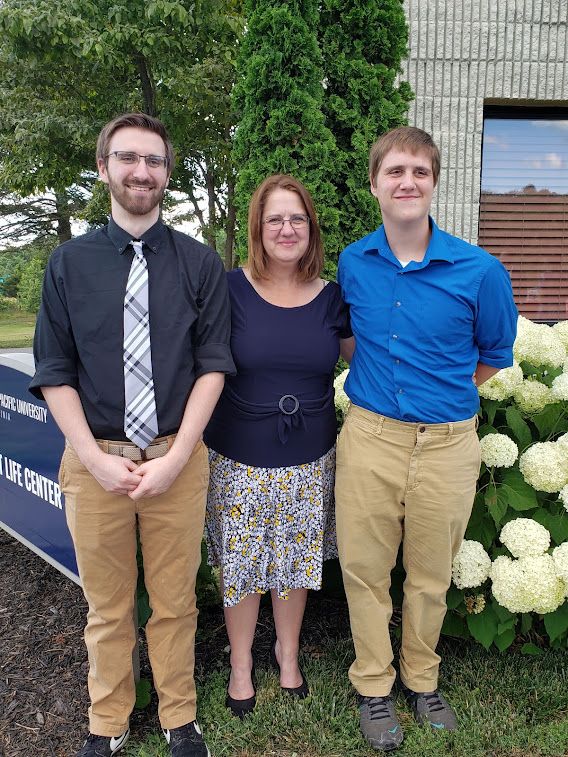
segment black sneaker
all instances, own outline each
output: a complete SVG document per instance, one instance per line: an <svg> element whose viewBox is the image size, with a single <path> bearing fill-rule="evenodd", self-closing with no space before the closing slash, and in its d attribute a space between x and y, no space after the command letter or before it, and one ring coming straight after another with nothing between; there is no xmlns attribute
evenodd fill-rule
<svg viewBox="0 0 568 757"><path fill-rule="evenodd" d="M360 727L363 734L375 750L390 751L400 747L404 737L402 729L396 715L393 701L390 696L373 697L365 696L359 696Z"/></svg>
<svg viewBox="0 0 568 757"><path fill-rule="evenodd" d="M199 726L196 720L185 725L171 729L163 729L164 735L170 747L171 757L211 757L211 753L205 743Z"/></svg>
<svg viewBox="0 0 568 757"><path fill-rule="evenodd" d="M428 723L434 730L445 730L452 731L457 729L457 722L455 714L453 710L442 695L436 690L430 692L418 693L402 686L403 693L412 710L414 716L417 722L422 725Z"/></svg>
<svg viewBox="0 0 568 757"><path fill-rule="evenodd" d="M75 757L111 757L119 752L125 745L129 736L129 728L124 733L116 737L108 737L100 736L90 733L84 743L83 746Z"/></svg>

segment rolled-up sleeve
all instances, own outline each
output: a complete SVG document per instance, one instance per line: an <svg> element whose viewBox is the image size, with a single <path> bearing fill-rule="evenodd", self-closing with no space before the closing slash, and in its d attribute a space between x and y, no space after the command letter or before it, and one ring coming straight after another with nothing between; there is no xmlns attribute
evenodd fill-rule
<svg viewBox="0 0 568 757"><path fill-rule="evenodd" d="M207 256L203 262L202 274L197 304L199 312L194 334L195 339L194 346L195 374L197 378L207 373L216 372L234 375L236 371L230 349L230 306L226 276L221 260L215 253Z"/></svg>
<svg viewBox="0 0 568 757"><path fill-rule="evenodd" d="M511 283L508 272L497 259L493 259L481 281L478 293L478 303L475 327L475 338L479 351L479 361L486 365L501 369L511 366L513 362L513 345L516 335L518 313L514 301Z"/></svg>
<svg viewBox="0 0 568 757"><path fill-rule="evenodd" d="M35 363L35 374L29 386L29 390L37 399L43 399L41 386L58 386L67 385L78 389L77 354L66 303L63 280L60 274L61 258L60 253L56 250L49 260L44 279L41 303L36 325L33 348Z"/></svg>

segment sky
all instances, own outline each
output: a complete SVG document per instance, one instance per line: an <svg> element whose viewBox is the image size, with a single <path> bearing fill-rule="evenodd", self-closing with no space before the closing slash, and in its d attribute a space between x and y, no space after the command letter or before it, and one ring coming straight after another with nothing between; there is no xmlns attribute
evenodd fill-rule
<svg viewBox="0 0 568 757"><path fill-rule="evenodd" d="M481 187L482 191L503 192L520 191L527 185L532 184L539 190L547 189L553 193L568 194L568 120L543 120L486 118L484 124Z"/></svg>

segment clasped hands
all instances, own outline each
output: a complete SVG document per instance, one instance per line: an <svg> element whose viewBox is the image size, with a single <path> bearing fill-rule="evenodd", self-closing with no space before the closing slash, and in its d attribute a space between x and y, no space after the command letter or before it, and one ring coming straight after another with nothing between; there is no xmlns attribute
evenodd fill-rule
<svg viewBox="0 0 568 757"><path fill-rule="evenodd" d="M146 461L138 464L129 459L102 452L91 463L85 466L106 491L127 495L133 500L157 496L166 492L172 484L185 464L183 460L173 455L171 449L165 456Z"/></svg>

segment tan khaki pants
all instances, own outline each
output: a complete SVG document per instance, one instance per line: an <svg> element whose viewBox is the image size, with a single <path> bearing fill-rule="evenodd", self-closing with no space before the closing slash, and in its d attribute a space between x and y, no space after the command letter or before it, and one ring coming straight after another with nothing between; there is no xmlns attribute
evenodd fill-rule
<svg viewBox="0 0 568 757"><path fill-rule="evenodd" d="M196 719L196 693L194 679L194 643L197 620L195 581L199 565L209 471L206 448L200 441L186 466L167 492L163 495L134 502L129 497L106 492L84 467L73 449L67 443L61 463L60 483L65 495L67 522L73 539L82 586L89 606L85 638L89 659L88 685L91 702L89 710L90 731L100 736L115 736L125 731L135 700L135 688L132 664L132 654L135 643L133 608L137 577L136 554L136 517L139 525L146 584L153 613L146 627L148 647L154 682L159 698L159 716L163 728L174 728Z"/></svg>
<svg viewBox="0 0 568 757"><path fill-rule="evenodd" d="M360 694L368 696L387 696L396 678L388 626L393 611L389 589L399 547L403 541L403 559L406 575L402 613L402 640L400 658L400 675L403 683L414 691L423 692L436 689L440 658L435 651L446 611L445 596L451 580L452 561L461 543L471 512L480 465L480 452L476 429L476 418L451 424L421 424L396 421L352 405L338 440L337 453L336 496L337 534L340 560L349 607L356 659L349 671L350 680Z"/></svg>

